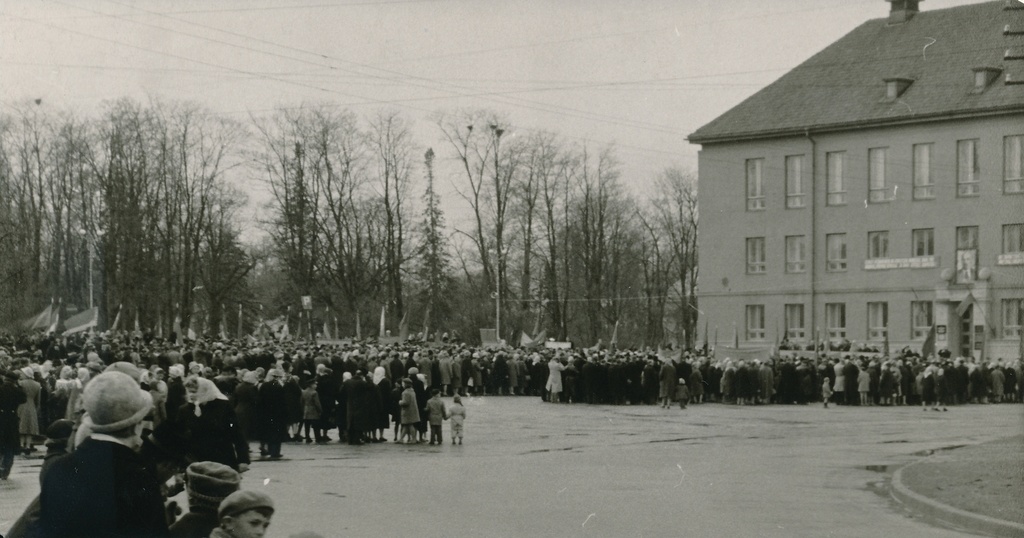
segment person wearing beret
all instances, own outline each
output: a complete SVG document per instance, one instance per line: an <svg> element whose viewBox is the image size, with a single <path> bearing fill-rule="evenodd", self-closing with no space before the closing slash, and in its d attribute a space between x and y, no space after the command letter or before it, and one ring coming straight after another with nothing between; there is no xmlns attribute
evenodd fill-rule
<svg viewBox="0 0 1024 538"><path fill-rule="evenodd" d="M170 526L170 535L174 538L206 538L220 525L218 514L219 506L228 496L238 491L240 486L241 475L231 467L215 462L203 461L190 464L186 469L185 480L189 511Z"/></svg>
<svg viewBox="0 0 1024 538"><path fill-rule="evenodd" d="M231 494L221 502L218 510L219 526L212 531L208 538L263 538L274 512L274 506L270 497L262 492L246 490L240 490Z"/></svg>
<svg viewBox="0 0 1024 538"><path fill-rule="evenodd" d="M89 433L73 453L55 461L44 477L40 495L41 536L56 538L79 536L132 537L161 537L169 535L159 479L155 467L136 451L142 446L142 422L151 409L153 399L129 375L115 370L97 375L84 388L81 398L87 416L83 417L83 425Z"/></svg>

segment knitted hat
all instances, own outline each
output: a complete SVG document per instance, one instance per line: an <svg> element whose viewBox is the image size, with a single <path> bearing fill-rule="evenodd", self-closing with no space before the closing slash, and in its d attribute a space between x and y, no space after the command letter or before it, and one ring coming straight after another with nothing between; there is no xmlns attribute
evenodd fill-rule
<svg viewBox="0 0 1024 538"><path fill-rule="evenodd" d="M218 518L222 518L225 516L234 516L250 510L261 508L268 509L272 512L274 508L272 500L269 496L261 492L249 490L239 490L231 494L221 502L218 511Z"/></svg>
<svg viewBox="0 0 1024 538"><path fill-rule="evenodd" d="M142 420L148 413L152 405L152 398L149 392L143 391L135 380L121 372L112 371L102 373L91 379L84 389L82 397L84 407L91 419L93 433L109 433L133 426Z"/></svg>
<svg viewBox="0 0 1024 538"><path fill-rule="evenodd" d="M111 364L104 369L104 372L110 372L115 371L123 373L129 376L136 381L140 381L141 377L142 371L132 363L123 361L119 361Z"/></svg>
<svg viewBox="0 0 1024 538"><path fill-rule="evenodd" d="M227 496L239 490L241 478L239 473L227 465L209 461L191 463L186 470L186 489L190 507L201 506L216 509Z"/></svg>

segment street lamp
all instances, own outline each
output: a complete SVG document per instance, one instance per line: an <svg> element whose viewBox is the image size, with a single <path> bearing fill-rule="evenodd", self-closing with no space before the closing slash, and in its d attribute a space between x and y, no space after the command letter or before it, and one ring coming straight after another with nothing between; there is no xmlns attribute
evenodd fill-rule
<svg viewBox="0 0 1024 538"><path fill-rule="evenodd" d="M90 311L94 306L94 282L93 265L95 254L95 242L94 238L90 237L89 231L84 228L79 228L78 233L86 242L88 249L88 271L89 305ZM104 233L103 229L96 232L96 237L102 237Z"/></svg>
<svg viewBox="0 0 1024 538"><path fill-rule="evenodd" d="M496 245L496 264L495 268L496 278L496 338L501 341L500 323L501 301L501 288L502 246L500 243ZM494 156L495 184L496 190L500 182L500 161L499 157L500 151L500 140L505 130L493 123L489 126L494 136L494 143L495 147Z"/></svg>

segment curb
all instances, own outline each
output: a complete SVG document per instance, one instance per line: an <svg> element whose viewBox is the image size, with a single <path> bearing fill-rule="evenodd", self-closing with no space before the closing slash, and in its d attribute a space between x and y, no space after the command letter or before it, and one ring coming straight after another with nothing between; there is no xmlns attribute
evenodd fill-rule
<svg viewBox="0 0 1024 538"><path fill-rule="evenodd" d="M896 500L917 511L939 520L970 530L985 533L990 535L1020 538L1024 537L1024 525L962 510L937 501L912 491L902 483L902 471L917 463L912 463L895 471L891 480L891 494Z"/></svg>

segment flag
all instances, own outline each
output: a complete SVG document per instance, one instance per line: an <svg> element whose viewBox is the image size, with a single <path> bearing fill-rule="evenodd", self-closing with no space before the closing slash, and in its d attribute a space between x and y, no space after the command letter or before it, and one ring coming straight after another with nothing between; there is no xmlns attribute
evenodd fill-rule
<svg viewBox="0 0 1024 538"><path fill-rule="evenodd" d="M340 338L340 334L338 328L338 320L337 316L333 316L333 326L334 330L332 334L333 334L335 338Z"/></svg>
<svg viewBox="0 0 1024 538"><path fill-rule="evenodd" d="M884 356L888 356L890 354L890 350L889 333L888 328L886 328L885 333L883 348L883 352Z"/></svg>
<svg viewBox="0 0 1024 538"><path fill-rule="evenodd" d="M331 339L331 333L329 327L329 308L325 306L325 315L323 323L323 335L325 339Z"/></svg>
<svg viewBox="0 0 1024 538"><path fill-rule="evenodd" d="M119 325L120 318L122 307L119 303L118 309L113 322L111 325L109 330L112 332L116 331Z"/></svg>
<svg viewBox="0 0 1024 538"><path fill-rule="evenodd" d="M934 325L932 325L925 340L923 344L921 353L922 357L926 359L935 353L935 347L936 329Z"/></svg>
<svg viewBox="0 0 1024 538"><path fill-rule="evenodd" d="M532 333L533 335L537 335L539 332L542 313L542 309L538 308L537 316L536 319L534 327Z"/></svg>
<svg viewBox="0 0 1024 538"><path fill-rule="evenodd" d="M162 339L163 337L163 328L162 311L158 315L157 325L155 331L156 337Z"/></svg>
<svg viewBox="0 0 1024 538"><path fill-rule="evenodd" d="M139 315L138 308L135 313L133 330L137 333L141 332L141 330L139 320Z"/></svg>
<svg viewBox="0 0 1024 538"><path fill-rule="evenodd" d="M221 318L219 326L219 335L222 340L227 340L226 315L226 309L224 304L222 302L221 309Z"/></svg>
<svg viewBox="0 0 1024 538"><path fill-rule="evenodd" d="M529 347L533 343L533 339L528 336L525 331L522 331L520 338L520 347Z"/></svg>
<svg viewBox="0 0 1024 538"><path fill-rule="evenodd" d="M403 315L400 321L399 326L399 341L404 342L407 340L409 331L408 326L408 309Z"/></svg>
<svg viewBox="0 0 1024 538"><path fill-rule="evenodd" d="M172 332L175 340L174 343L175 345L180 344L182 340L181 327L180 303L176 303L175 308L175 315L172 327Z"/></svg>
<svg viewBox="0 0 1024 538"><path fill-rule="evenodd" d="M68 335L86 331L96 326L98 318L98 307L93 307L68 318L65 322L66 329L62 334Z"/></svg>
<svg viewBox="0 0 1024 538"><path fill-rule="evenodd" d="M237 338L241 339L244 335L243 330L243 314L242 303L239 303L238 308L237 331Z"/></svg>
<svg viewBox="0 0 1024 538"><path fill-rule="evenodd" d="M278 337L279 340L287 339L290 335L289 325L290 311L290 305L286 309L286 313L284 323L279 330Z"/></svg>
<svg viewBox="0 0 1024 538"><path fill-rule="evenodd" d="M49 327L51 323L54 306L54 299L51 297L51 303L41 312L37 315L31 318L24 323L24 327L29 330L44 329Z"/></svg>
<svg viewBox="0 0 1024 538"><path fill-rule="evenodd" d="M431 307L432 306L428 305L425 314L424 322L423 327L423 338L426 342L429 338L429 327Z"/></svg>
<svg viewBox="0 0 1024 538"><path fill-rule="evenodd" d="M617 320L615 324L613 329L613 333L610 344L613 348L617 346L617 330L619 325L619 321Z"/></svg>
<svg viewBox="0 0 1024 538"><path fill-rule="evenodd" d="M380 319L380 323L379 336L381 337L385 336L386 332L385 317L386 305L382 307Z"/></svg>
<svg viewBox="0 0 1024 538"><path fill-rule="evenodd" d="M357 340L361 340L360 314L357 310L356 317L356 324L355 337Z"/></svg>
<svg viewBox="0 0 1024 538"><path fill-rule="evenodd" d="M55 309L52 324L47 328L47 333L56 334L60 321L60 316L62 301L62 297L58 302L57 308Z"/></svg>
<svg viewBox="0 0 1024 538"><path fill-rule="evenodd" d="M958 306L956 310L957 316L961 318L966 312L975 302L972 292L968 292L967 296L964 299Z"/></svg>
<svg viewBox="0 0 1024 538"><path fill-rule="evenodd" d="M703 353L706 357L709 351L708 324L707 319L705 323L703 343Z"/></svg>
<svg viewBox="0 0 1024 538"><path fill-rule="evenodd" d="M733 322L733 348L735 349L739 349L739 338L737 325Z"/></svg>

